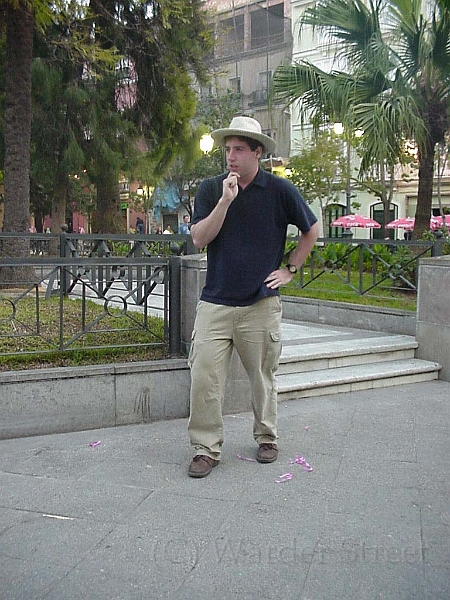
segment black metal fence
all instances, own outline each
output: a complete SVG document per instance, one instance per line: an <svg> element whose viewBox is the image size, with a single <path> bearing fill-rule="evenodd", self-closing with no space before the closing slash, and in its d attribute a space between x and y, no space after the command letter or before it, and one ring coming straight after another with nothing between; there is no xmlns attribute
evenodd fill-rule
<svg viewBox="0 0 450 600"><path fill-rule="evenodd" d="M179 255L196 253L190 236L174 235L128 235L26 234L21 235L2 233L0 240L0 357L22 353L41 353L106 348L165 346L171 355L179 354L181 339L180 274ZM376 294L383 295L386 289L416 294L419 258L442 255L444 248L444 240L412 242L408 241L321 238L294 281L299 288L310 289L324 281L327 287L331 276L350 291L360 295ZM20 258L3 256L14 240L24 242L29 250ZM289 238L287 249L297 243L298 238Z"/></svg>
<svg viewBox="0 0 450 600"><path fill-rule="evenodd" d="M375 294L381 296L387 291L417 293L418 285L418 265L421 258L440 256L448 245L443 238L427 241L414 241L384 240L320 238L314 249L294 280L295 285L303 289L310 289L329 284L333 279L346 289L359 295ZM298 238L291 238L287 246L297 244Z"/></svg>
<svg viewBox="0 0 450 600"><path fill-rule="evenodd" d="M178 354L180 350L180 266L176 256L195 251L190 236L172 235L114 235L104 236L64 234L59 235L51 234L0 234L0 245L11 249L13 238L27 244L29 249L26 257L0 257L0 357L22 353L43 353L106 348L166 346L170 354ZM105 344L105 332L108 340Z"/></svg>

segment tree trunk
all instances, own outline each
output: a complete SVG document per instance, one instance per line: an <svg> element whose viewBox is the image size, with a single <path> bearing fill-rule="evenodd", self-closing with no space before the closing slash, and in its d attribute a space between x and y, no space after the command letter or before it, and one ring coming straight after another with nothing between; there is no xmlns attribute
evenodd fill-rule
<svg viewBox="0 0 450 600"><path fill-rule="evenodd" d="M31 4L25 0L20 0L15 4L6 1L4 8L6 30L5 97L4 131L5 145L5 169L4 180L5 194L3 232L28 232L30 225L30 150L31 128L31 74L34 16ZM3 257L29 256L29 240L25 238L15 238L3 241L2 252ZM0 280L5 286L24 277L24 268L2 268L0 274Z"/></svg>
<svg viewBox="0 0 450 600"><path fill-rule="evenodd" d="M111 170L96 179L97 191L97 205L92 218L92 233L123 233L122 218L121 219L119 186L118 182L119 178L118 174L113 170Z"/></svg>
<svg viewBox="0 0 450 600"><path fill-rule="evenodd" d="M382 237L385 238L388 234L386 227L390 219L390 198L388 197L386 179L386 169L385 162L381 160L380 165L380 174L381 192L380 199L382 203L383 209L383 223L381 223L382 227Z"/></svg>
<svg viewBox="0 0 450 600"><path fill-rule="evenodd" d="M434 152L435 142L429 137L419 151L419 178L417 204L415 216L415 224L413 232L413 239L421 239L423 232L430 229L430 223L432 204L434 167Z"/></svg>
<svg viewBox="0 0 450 600"><path fill-rule="evenodd" d="M61 172L58 168L55 183L54 195L52 199L51 220L52 227L51 228L52 233L61 234L63 230L63 226L66 225L66 216L67 188L67 182ZM59 256L60 251L58 239L52 239L50 246L50 253L55 256Z"/></svg>

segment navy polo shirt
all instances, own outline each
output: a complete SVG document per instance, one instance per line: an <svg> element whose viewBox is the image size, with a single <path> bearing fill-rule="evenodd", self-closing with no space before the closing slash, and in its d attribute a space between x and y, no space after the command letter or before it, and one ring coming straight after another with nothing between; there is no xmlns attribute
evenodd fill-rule
<svg viewBox="0 0 450 600"><path fill-rule="evenodd" d="M279 295L279 291L268 288L263 281L274 270L279 268L284 254L287 230L290 223L306 234L317 220L295 186L289 181L260 169L253 182L243 190L239 188L238 194L230 206L221 229L215 239L207 245L207 257L208 261L206 283L201 295L202 300L213 303L232 306L245 306L250 305L267 296ZM205 180L200 184L195 200L192 224L197 223L209 215L222 195L222 183L228 173Z"/></svg>

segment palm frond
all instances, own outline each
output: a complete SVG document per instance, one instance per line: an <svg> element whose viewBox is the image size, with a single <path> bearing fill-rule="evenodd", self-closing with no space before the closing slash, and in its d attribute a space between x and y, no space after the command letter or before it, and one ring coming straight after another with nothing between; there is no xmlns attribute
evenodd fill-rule
<svg viewBox="0 0 450 600"><path fill-rule="evenodd" d="M381 30L379 20L382 3L378 1L374 4L372 0L365 2L361 0L321 0L305 11L301 19L301 25L310 25L326 36L330 45L337 45L337 54L347 61L355 69L359 69L363 64L367 64L367 54L373 46L374 40L377 40L376 44L379 52L381 45Z"/></svg>
<svg viewBox="0 0 450 600"><path fill-rule="evenodd" d="M410 97L403 97L399 98L386 98L380 102L361 104L353 108L353 121L358 128L364 130L364 136L362 144L363 150L361 169L366 171L381 161L385 161L391 165L395 165L398 161L402 143L406 136L421 141L426 134L414 100Z"/></svg>

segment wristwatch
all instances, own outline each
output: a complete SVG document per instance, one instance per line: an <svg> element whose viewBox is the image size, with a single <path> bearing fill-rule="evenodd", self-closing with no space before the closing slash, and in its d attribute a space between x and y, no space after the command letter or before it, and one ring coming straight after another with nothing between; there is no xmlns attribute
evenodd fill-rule
<svg viewBox="0 0 450 600"><path fill-rule="evenodd" d="M291 274L296 274L298 270L296 266L288 263L287 265L286 263L286 268L288 269Z"/></svg>

